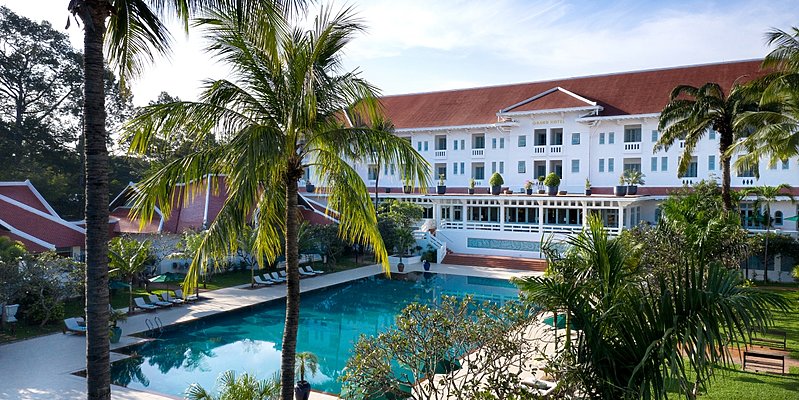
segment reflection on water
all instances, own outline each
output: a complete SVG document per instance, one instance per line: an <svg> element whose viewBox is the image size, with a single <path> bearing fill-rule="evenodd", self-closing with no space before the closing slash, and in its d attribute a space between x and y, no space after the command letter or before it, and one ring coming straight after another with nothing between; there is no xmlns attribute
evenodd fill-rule
<svg viewBox="0 0 799 400"><path fill-rule="evenodd" d="M213 387L218 374L230 369L256 374L260 378L270 377L279 370L283 327L285 316L285 301L278 301L241 312L233 312L207 318L166 331L157 340L126 350L134 357L114 363L111 371L114 384L180 396L191 383L199 383L207 388ZM319 374L309 379L315 389L335 393L341 391L338 378L350 355L351 348L362 334L373 335L382 331L394 323L394 317L410 302L436 303L442 295L461 296L469 293L479 300L504 301L517 298L517 290L506 281L461 276L413 273L404 275L395 274L392 280L374 277L302 294L297 352L310 351L319 357Z"/></svg>

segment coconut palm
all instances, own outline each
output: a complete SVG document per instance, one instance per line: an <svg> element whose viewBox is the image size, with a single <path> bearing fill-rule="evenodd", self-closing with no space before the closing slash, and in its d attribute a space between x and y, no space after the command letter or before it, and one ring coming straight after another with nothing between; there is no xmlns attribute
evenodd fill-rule
<svg viewBox="0 0 799 400"><path fill-rule="evenodd" d="M575 378L579 392L590 398L667 398L668 382L677 382L683 395L693 396L699 383L706 382L717 363L728 364L733 361L728 346L731 341L748 339L749 332L765 327L771 320L771 308L787 310L787 302L779 295L740 285L740 277L737 271L724 268L720 263L706 263L687 257L668 272L654 273L637 267L622 239L610 239L599 218L592 215L587 230L567 240L570 249L564 255L550 249L545 250L549 266L547 276L523 278L515 281L532 302L544 306L547 310L565 313L570 326L577 328L575 341L563 350L567 364L563 383ZM691 367L691 374L685 367L686 361Z"/></svg>
<svg viewBox="0 0 799 400"><path fill-rule="evenodd" d="M133 313L134 309L133 294L133 281L137 274L141 273L144 269L147 261L151 258L151 243L149 240L139 241L122 237L117 237L110 242L108 250L110 273L115 273L123 277L129 283L129 313Z"/></svg>
<svg viewBox="0 0 799 400"><path fill-rule="evenodd" d="M677 86L670 95L670 100L661 113L659 124L661 135L653 151L667 150L676 142L684 140L684 148L678 167L678 174L684 174L690 166L695 148L700 140L712 129L719 133L719 159L722 172L722 199L726 210L732 210L732 203L730 191L731 182L730 167L731 155L727 150L744 134L743 126L733 127L734 120L745 112L754 109L754 102L751 89L733 84L732 89L727 92L717 83L707 83L700 87L685 85Z"/></svg>
<svg viewBox="0 0 799 400"><path fill-rule="evenodd" d="M769 166L779 161L785 161L799 154L799 28L794 28L789 32L776 29L767 33L767 44L778 46L764 58L762 67L774 71L757 82L763 86L759 101L759 110L745 113L736 120L736 125L755 128L754 132L737 147L745 153L736 163L742 167L754 165L763 157L769 157Z"/></svg>
<svg viewBox="0 0 799 400"><path fill-rule="evenodd" d="M764 226L766 230L764 246L764 258L763 265L764 281L768 281L767 273L768 271L768 255L769 237L770 231L773 225L773 221L771 210L771 204L777 201L777 197L783 196L788 198L792 203L795 202L793 195L790 192L791 186L787 184L782 184L775 186L764 185L751 188L744 192L748 195L754 195L756 199L754 205L755 209L758 210L758 215L761 220L760 223Z"/></svg>
<svg viewBox="0 0 799 400"><path fill-rule="evenodd" d="M218 379L219 388L218 393L212 393L198 384L192 384L186 391L186 397L191 400L275 400L279 398L280 390L280 382L277 376L270 379L258 380L252 375L244 374L237 376L235 372L231 370L221 374Z"/></svg>
<svg viewBox="0 0 799 400"><path fill-rule="evenodd" d="M108 59L116 69L123 85L140 74L146 64L152 62L157 54L168 54L171 46L171 36L161 19L179 20L187 31L191 15L210 4L237 10L242 19L256 12L268 14L271 18L261 18L262 24L243 23L254 31L263 32L261 38L266 38L279 27L282 15L303 7L304 0L243 1L239 0L114 0L69 0L67 9L84 29L84 72L83 132L86 177L85 210L86 231L87 389L89 399L110 399L110 362L108 344L108 238L109 194L106 119L104 91L105 54L103 49L108 49Z"/></svg>
<svg viewBox="0 0 799 400"><path fill-rule="evenodd" d="M314 354L310 352L300 352L296 354L297 367L296 365L296 372L299 376L299 381L305 381L305 375L307 371L312 377L316 375L318 368L318 357Z"/></svg>
<svg viewBox="0 0 799 400"><path fill-rule="evenodd" d="M398 165L405 176L413 178L426 188L429 166L407 141L386 132L344 125L345 110L374 113L377 108L375 89L356 73L341 70L341 50L362 27L348 7L335 15L324 7L309 31L298 28L274 33L277 40L270 42L257 41L256 33L237 25L237 14L214 9L202 22L209 44L208 50L232 69L232 80L207 81L198 102L179 102L148 106L126 126L127 134L133 134L132 151L145 152L153 136L174 131L190 131L200 135L215 130L223 139L217 148L197 151L171 163L142 181L135 199L135 213L145 220L152 219L156 204L167 217L171 212L171 199L176 185L201 179L210 173L226 175L227 198L218 216L212 223L189 269L185 285L191 285L213 255L224 256L234 251L242 228L252 220L257 230L257 258L271 262L284 253L288 277L285 327L282 343L282 399L292 399L300 294L298 264L298 183L307 168L312 168L315 178L328 193L328 206L339 214L338 234L344 240L371 245L378 260L388 272L387 253L377 229L377 221L368 190L352 164L375 158ZM219 190L218 175L209 175L214 189ZM183 190L188 194L192 185L185 185Z"/></svg>

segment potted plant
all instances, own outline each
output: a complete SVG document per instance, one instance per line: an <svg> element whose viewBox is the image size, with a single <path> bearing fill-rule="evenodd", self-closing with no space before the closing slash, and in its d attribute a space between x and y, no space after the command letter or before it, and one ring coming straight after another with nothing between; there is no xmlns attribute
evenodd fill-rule
<svg viewBox="0 0 799 400"><path fill-rule="evenodd" d="M553 196L557 195L559 186L561 179L556 173L552 172L547 175L545 179L544 184L547 188L547 193L549 196Z"/></svg>
<svg viewBox="0 0 799 400"><path fill-rule="evenodd" d="M399 228L397 232L397 236L396 240L397 246L397 250L399 261L397 265L398 272L404 272L405 266L402 260L408 250L415 242L411 228Z"/></svg>
<svg viewBox="0 0 799 400"><path fill-rule="evenodd" d="M637 194L637 186L646 184L643 179L645 175L639 170L627 170L625 172L627 184L627 195L633 195Z"/></svg>
<svg viewBox="0 0 799 400"><path fill-rule="evenodd" d="M537 178L538 184L538 194L544 194L545 192L544 186L545 176L542 175Z"/></svg>
<svg viewBox="0 0 799 400"><path fill-rule="evenodd" d="M312 377L317 373L318 367L318 357L314 354L310 352L300 352L296 354L296 374L300 377L295 386L295 399L300 400L308 400L311 392L311 386L309 382L305 380L306 371L310 373Z"/></svg>
<svg viewBox="0 0 799 400"><path fill-rule="evenodd" d="M501 192L501 186L505 183L503 178L497 171L489 178L489 184L491 188L491 195L499 195Z"/></svg>
<svg viewBox="0 0 799 400"><path fill-rule="evenodd" d="M309 179L307 182L306 180L306 192L311 193L312 193L315 191L315 187Z"/></svg>
<svg viewBox="0 0 799 400"><path fill-rule="evenodd" d="M532 181L528 180L525 181L524 187L527 195L531 195L533 191L532 187L533 185Z"/></svg>
<svg viewBox="0 0 799 400"><path fill-rule="evenodd" d="M440 174L439 177L437 189L437 194L442 195L446 193L445 176L444 174Z"/></svg>
<svg viewBox="0 0 799 400"><path fill-rule="evenodd" d="M614 192L615 196L625 196L627 193L626 179L624 174L622 174L619 178L619 184L614 188Z"/></svg>
<svg viewBox="0 0 799 400"><path fill-rule="evenodd" d="M591 183L589 179L587 178L586 177L585 184L585 195L587 196L591 196L592 192L591 187Z"/></svg>
<svg viewBox="0 0 799 400"><path fill-rule="evenodd" d="M473 195L475 192L475 182L474 178L470 178L469 181L468 194Z"/></svg>
<svg viewBox="0 0 799 400"><path fill-rule="evenodd" d="M405 194L409 194L411 193L413 188L412 185L412 181L410 180L403 180L403 193Z"/></svg>
<svg viewBox="0 0 799 400"><path fill-rule="evenodd" d="M127 314L124 312L112 309L109 315L109 333L110 343L114 343L114 344L119 342L122 334L122 329L116 324L120 321L125 321L127 318Z"/></svg>

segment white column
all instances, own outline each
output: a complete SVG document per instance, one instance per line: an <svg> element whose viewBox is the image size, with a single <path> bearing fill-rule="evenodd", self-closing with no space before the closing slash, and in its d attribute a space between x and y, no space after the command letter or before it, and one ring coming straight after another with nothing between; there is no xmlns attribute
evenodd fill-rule
<svg viewBox="0 0 799 400"><path fill-rule="evenodd" d="M505 200L501 200L500 204L499 213L500 230L505 232Z"/></svg>

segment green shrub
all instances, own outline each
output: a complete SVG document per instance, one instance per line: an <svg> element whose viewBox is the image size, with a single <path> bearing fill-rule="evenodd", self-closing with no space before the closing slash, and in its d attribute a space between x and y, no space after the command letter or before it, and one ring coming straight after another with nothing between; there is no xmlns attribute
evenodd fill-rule
<svg viewBox="0 0 799 400"><path fill-rule="evenodd" d="M795 265L792 271L792 277L795 279L793 280L799 281L799 264Z"/></svg>
<svg viewBox="0 0 799 400"><path fill-rule="evenodd" d="M545 179L544 184L546 186L554 187L559 185L561 181L561 179L558 175L553 172L550 172Z"/></svg>
<svg viewBox="0 0 799 400"><path fill-rule="evenodd" d="M504 180L502 176L497 172L496 172L490 177L489 182L490 186L500 186L504 184Z"/></svg>

